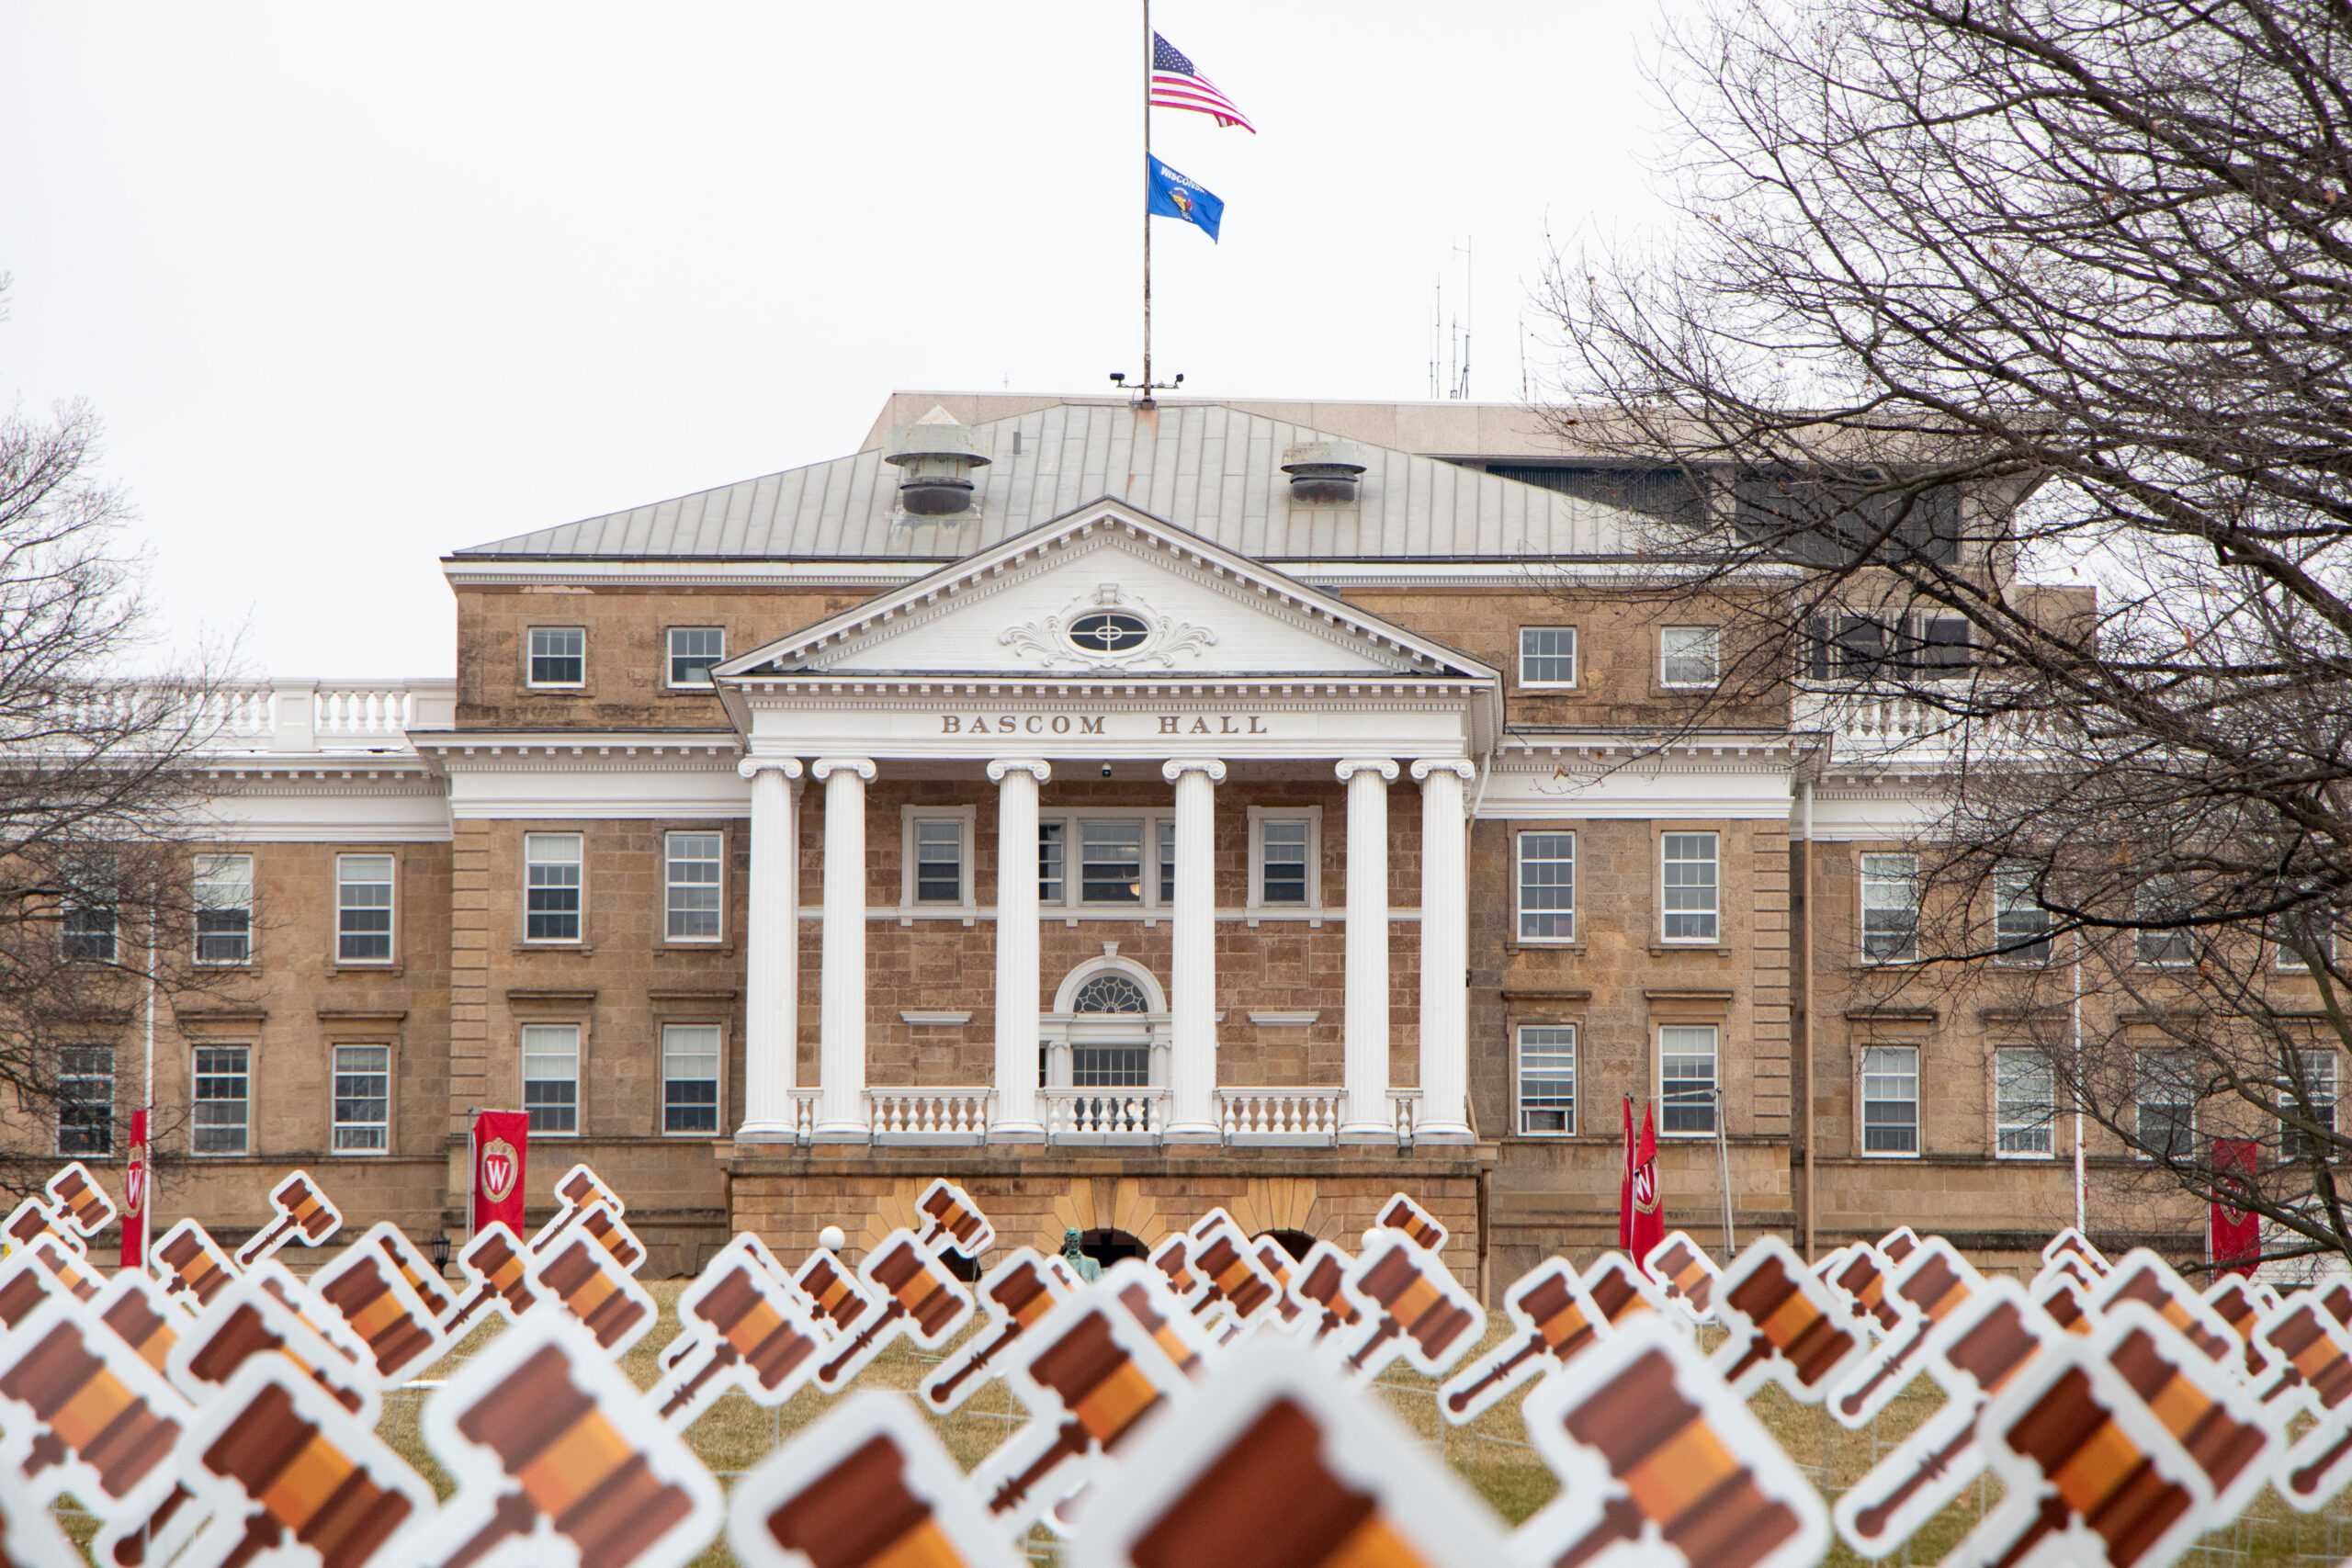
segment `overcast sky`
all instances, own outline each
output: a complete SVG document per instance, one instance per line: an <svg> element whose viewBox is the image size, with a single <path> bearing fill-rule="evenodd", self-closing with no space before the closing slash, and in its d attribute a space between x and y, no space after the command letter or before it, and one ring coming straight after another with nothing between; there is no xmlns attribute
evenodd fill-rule
<svg viewBox="0 0 2352 1568"><path fill-rule="evenodd" d="M850 451L894 387L1102 391L1109 370L1138 368L1140 12L1136 0L903 0L892 5L104 5L37 0L0 11L0 269L15 277L0 334L0 396L29 411L86 396L107 422L106 473L131 491L171 636L239 630L251 672L340 676L448 673L453 616L436 558L461 546ZM1157 110L1154 151L1227 200L1223 243L1164 219L1155 228L1158 367L1211 396L1426 397L1434 284L1442 274L1450 315L1464 303L1461 243L1476 241L1474 395L1521 395L1520 323L1545 236L1618 232L1654 219L1650 167L1661 118L1643 80L1663 0L1159 0L1153 23L1254 118L1259 136Z"/></svg>

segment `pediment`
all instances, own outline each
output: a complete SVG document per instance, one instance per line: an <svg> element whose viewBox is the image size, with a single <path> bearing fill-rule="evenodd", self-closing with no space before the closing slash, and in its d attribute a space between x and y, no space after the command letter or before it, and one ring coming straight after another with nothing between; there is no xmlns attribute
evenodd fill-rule
<svg viewBox="0 0 2352 1568"><path fill-rule="evenodd" d="M719 676L752 681L798 674L888 676L1221 678L1493 678L1485 666L1113 500L1077 512L720 666Z"/></svg>

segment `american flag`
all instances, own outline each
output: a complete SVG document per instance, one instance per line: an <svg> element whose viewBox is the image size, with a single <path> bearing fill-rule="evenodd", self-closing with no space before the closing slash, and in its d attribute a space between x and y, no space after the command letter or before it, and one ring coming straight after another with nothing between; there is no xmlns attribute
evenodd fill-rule
<svg viewBox="0 0 2352 1568"><path fill-rule="evenodd" d="M1254 128L1241 111L1182 52L1155 32L1148 103L1152 105L1208 114L1224 127L1238 126L1254 134Z"/></svg>

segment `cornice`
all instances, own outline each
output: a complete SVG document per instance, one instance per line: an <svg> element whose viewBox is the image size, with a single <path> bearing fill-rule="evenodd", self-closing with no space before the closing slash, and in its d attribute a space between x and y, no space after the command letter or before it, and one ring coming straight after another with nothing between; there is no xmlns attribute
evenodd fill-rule
<svg viewBox="0 0 2352 1568"><path fill-rule="evenodd" d="M537 733L500 735L468 732L446 732L419 738L419 745L444 773L638 773L691 772L735 774L744 750L740 738L730 733L664 736Z"/></svg>
<svg viewBox="0 0 2352 1568"><path fill-rule="evenodd" d="M1492 682L1455 676L1206 676L1198 678L876 673L858 675L797 672L784 675L739 678L747 709L807 711L812 706L931 708L946 700L984 696L1092 701L1106 705L1144 710L1164 706L1170 698L1247 700L1320 709L1335 698L1376 701L1408 694L1430 707L1450 707L1492 690Z"/></svg>

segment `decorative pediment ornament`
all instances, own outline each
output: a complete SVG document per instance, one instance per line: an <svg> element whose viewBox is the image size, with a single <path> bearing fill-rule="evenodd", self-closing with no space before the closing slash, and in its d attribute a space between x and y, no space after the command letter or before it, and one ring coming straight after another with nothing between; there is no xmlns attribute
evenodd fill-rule
<svg viewBox="0 0 2352 1568"><path fill-rule="evenodd" d="M1048 670L1173 669L1180 658L1197 658L1218 639L1211 628L1162 615L1147 600L1112 581L1073 598L1057 612L1001 632L999 642Z"/></svg>

